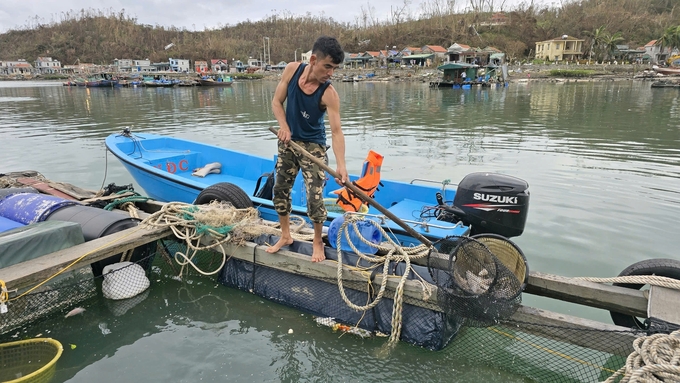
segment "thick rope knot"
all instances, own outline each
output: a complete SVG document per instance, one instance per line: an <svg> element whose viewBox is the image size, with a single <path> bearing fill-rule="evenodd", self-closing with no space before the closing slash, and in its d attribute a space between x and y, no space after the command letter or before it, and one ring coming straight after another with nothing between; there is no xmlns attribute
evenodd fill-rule
<svg viewBox="0 0 680 383"><path fill-rule="evenodd" d="M176 202L165 204L161 210L146 218L141 224L159 227L169 227L177 238L184 241L188 247L186 253L180 252L175 253L175 261L182 266L181 273L186 265L190 265L200 273L204 275L211 275L219 272L226 262L227 258L224 243L241 244L262 234L280 234L280 230L275 229L263 224L256 208L238 209L227 203L214 201L206 205L194 205ZM199 251L218 248L222 255L222 262L215 270L206 272L200 269L194 262L194 258ZM202 239L210 236L211 242L207 245Z"/></svg>
<svg viewBox="0 0 680 383"><path fill-rule="evenodd" d="M607 383L616 382L619 377L622 377L619 383L675 382L680 381L680 329L669 334L657 334L637 338L633 343L634 350L628 357L624 366L605 381Z"/></svg>

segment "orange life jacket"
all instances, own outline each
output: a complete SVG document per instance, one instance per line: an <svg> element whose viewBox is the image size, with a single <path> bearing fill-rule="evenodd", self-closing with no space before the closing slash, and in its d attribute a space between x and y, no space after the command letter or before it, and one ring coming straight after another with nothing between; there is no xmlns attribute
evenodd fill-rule
<svg viewBox="0 0 680 383"><path fill-rule="evenodd" d="M370 150L364 163L360 178L351 183L367 195L372 198L380 184L380 175L382 162L384 157L374 151ZM338 195L336 203L342 207L346 211L350 211L357 212L365 202L360 199L353 191L346 187L332 192Z"/></svg>

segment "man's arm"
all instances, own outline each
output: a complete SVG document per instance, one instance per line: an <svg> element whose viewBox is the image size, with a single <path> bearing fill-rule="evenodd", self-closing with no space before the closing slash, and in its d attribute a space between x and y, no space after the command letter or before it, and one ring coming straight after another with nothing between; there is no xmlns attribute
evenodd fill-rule
<svg viewBox="0 0 680 383"><path fill-rule="evenodd" d="M291 132L286 120L285 111L283 105L287 97L287 88L290 80L300 64L296 62L287 64L276 88L272 102L272 111L279 125L278 138L282 141L286 143L291 140Z"/></svg>
<svg viewBox="0 0 680 383"><path fill-rule="evenodd" d="M345 141L341 126L339 97L337 92L331 84L326 90L322 98L322 103L326 105L332 136L332 146L336 161L337 168L336 171L341 178L341 180L336 180L336 182L343 183L349 180L348 174L346 169L345 154Z"/></svg>

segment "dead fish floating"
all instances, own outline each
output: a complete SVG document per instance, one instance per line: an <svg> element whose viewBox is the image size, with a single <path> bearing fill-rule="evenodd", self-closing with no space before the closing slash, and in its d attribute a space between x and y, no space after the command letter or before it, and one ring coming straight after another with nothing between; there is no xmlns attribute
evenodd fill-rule
<svg viewBox="0 0 680 383"><path fill-rule="evenodd" d="M65 316L65 318L66 318L80 314L87 310L81 307L77 307L72 310L68 312Z"/></svg>

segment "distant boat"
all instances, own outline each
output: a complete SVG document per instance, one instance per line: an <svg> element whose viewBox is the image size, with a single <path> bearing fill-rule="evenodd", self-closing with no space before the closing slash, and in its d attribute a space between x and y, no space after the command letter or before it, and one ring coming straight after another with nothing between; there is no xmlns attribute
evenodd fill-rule
<svg viewBox="0 0 680 383"><path fill-rule="evenodd" d="M666 75L680 75L680 67L659 67L655 65L652 68L656 73Z"/></svg>
<svg viewBox="0 0 680 383"><path fill-rule="evenodd" d="M651 84L652 89L653 88L680 88L680 84L679 82L665 81L656 81Z"/></svg>
<svg viewBox="0 0 680 383"><path fill-rule="evenodd" d="M178 84L177 83L177 82L164 78L163 78L144 77L142 84L146 87L173 87Z"/></svg>
<svg viewBox="0 0 680 383"><path fill-rule="evenodd" d="M201 86L219 86L223 87L232 85L234 81L231 77L223 74L212 75L202 76L199 80Z"/></svg>

